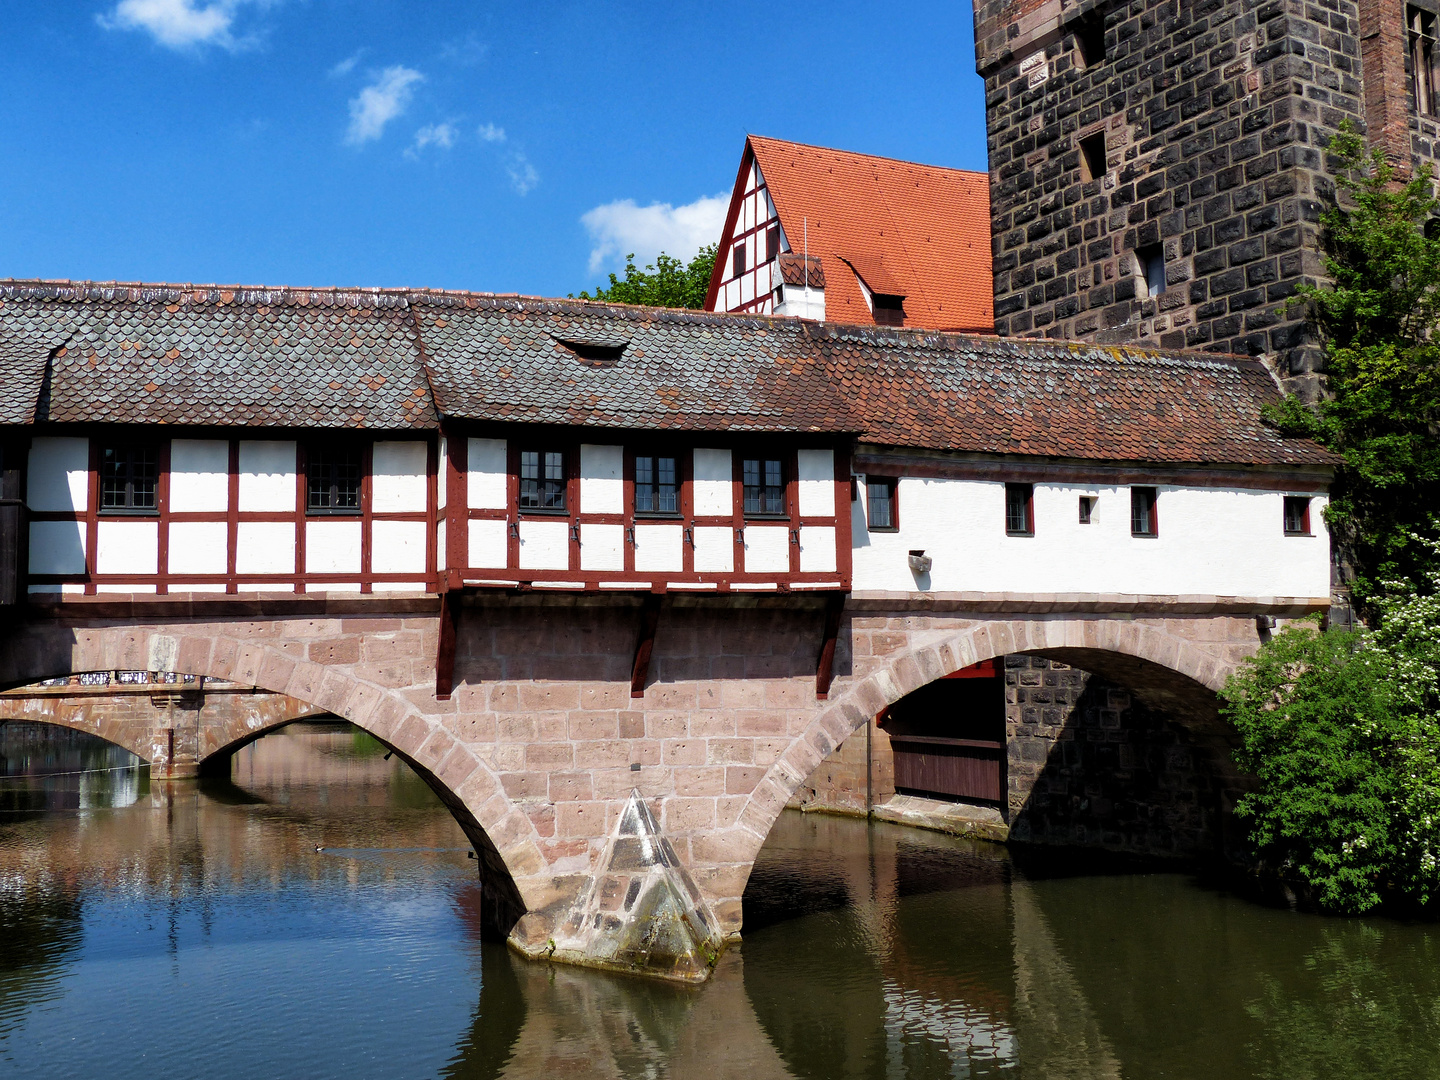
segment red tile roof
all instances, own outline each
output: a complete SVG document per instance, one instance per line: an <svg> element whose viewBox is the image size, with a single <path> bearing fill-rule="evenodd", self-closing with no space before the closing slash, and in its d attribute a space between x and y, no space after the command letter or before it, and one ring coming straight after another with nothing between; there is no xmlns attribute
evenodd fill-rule
<svg viewBox="0 0 1440 1080"><path fill-rule="evenodd" d="M904 294L906 325L929 329L988 333L993 331L993 284L988 173L925 165L750 135L746 149L758 163L792 248L799 251L808 225L808 253L824 260L826 321L867 324L874 321L856 279L857 272L872 291Z"/></svg>

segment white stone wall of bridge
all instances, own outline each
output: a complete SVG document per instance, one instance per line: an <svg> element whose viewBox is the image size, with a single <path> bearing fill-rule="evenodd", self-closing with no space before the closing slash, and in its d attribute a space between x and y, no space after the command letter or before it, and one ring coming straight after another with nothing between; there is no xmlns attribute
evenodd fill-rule
<svg viewBox="0 0 1440 1080"><path fill-rule="evenodd" d="M884 597L853 597L843 619L830 700L816 701L815 664L825 619L822 601L773 600L738 608L673 598L663 612L644 699L629 697L637 608L611 599L495 601L462 610L454 698L439 702L433 693L439 617L414 611L288 616L78 619L64 611L19 627L0 645L0 687L89 670L164 670L219 678L289 696L350 720L400 752L426 775L479 845L478 830L510 875L527 914L511 935L520 945L541 946L584 894L631 789L639 790L728 935L741 931L741 898L755 857L783 807L825 757L886 705L949 671L1010 653L1123 655L1210 692L1257 643L1256 612L1298 613L1295 601L1171 605L1172 612L1086 609L1020 613L960 599L919 609Z"/></svg>

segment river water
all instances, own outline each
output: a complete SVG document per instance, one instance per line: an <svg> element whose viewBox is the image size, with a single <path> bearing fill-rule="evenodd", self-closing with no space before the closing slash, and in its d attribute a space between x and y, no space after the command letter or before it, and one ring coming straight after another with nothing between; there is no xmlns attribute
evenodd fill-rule
<svg viewBox="0 0 1440 1080"><path fill-rule="evenodd" d="M125 751L56 728L0 723L0 1077L208 1078L597 1077L889 1078L1440 1077L1440 928L1379 919L1337 920L1260 906L1175 871L1101 869L1094 859L1013 858L1002 848L875 823L786 812L766 845L746 896L746 941L723 956L712 982L697 990L522 960L481 938L475 868L462 833L420 779L362 732L340 723L295 723L239 753L230 782L156 785Z"/></svg>

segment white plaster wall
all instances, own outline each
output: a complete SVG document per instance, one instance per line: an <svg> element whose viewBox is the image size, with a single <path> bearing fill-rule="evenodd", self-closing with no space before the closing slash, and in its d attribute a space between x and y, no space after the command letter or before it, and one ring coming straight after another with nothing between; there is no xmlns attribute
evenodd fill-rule
<svg viewBox="0 0 1440 1080"><path fill-rule="evenodd" d="M733 467L731 451L726 449L694 449L693 454L693 472L692 487L695 517L717 516L730 517L734 511Z"/></svg>
<svg viewBox="0 0 1440 1080"><path fill-rule="evenodd" d="M97 534L96 570L100 574L156 574L158 567L159 522L155 520L112 520L99 520Z"/></svg>
<svg viewBox="0 0 1440 1080"><path fill-rule="evenodd" d="M519 565L525 569L569 569L569 521L557 521L523 521L519 523L520 554Z"/></svg>
<svg viewBox="0 0 1440 1080"><path fill-rule="evenodd" d="M683 534L681 525L636 525L634 530L635 540L635 556L634 567L637 572L663 571L678 572L683 569Z"/></svg>
<svg viewBox="0 0 1440 1080"><path fill-rule="evenodd" d="M86 571L86 540L84 523L77 521L31 522L29 534L29 572L39 574L80 574Z"/></svg>
<svg viewBox="0 0 1440 1080"><path fill-rule="evenodd" d="M797 452L799 513L802 517L815 516L832 516L835 512L835 478L833 449L802 449Z"/></svg>
<svg viewBox="0 0 1440 1080"><path fill-rule="evenodd" d="M445 479L445 464L448 458L448 440L442 436L439 442L438 460L439 466L437 482L437 504L439 509L443 510L446 505L448 486Z"/></svg>
<svg viewBox="0 0 1440 1080"><path fill-rule="evenodd" d="M168 525L168 568L172 574L225 574L227 567L227 526L225 522L175 522Z"/></svg>
<svg viewBox="0 0 1440 1080"><path fill-rule="evenodd" d="M347 520L305 521L305 573L351 573L360 571L362 523L359 519ZM339 588L327 584L325 588Z"/></svg>
<svg viewBox="0 0 1440 1080"><path fill-rule="evenodd" d="M1128 594L1322 597L1329 594L1330 570L1329 543L1321 515L1327 499L1315 495L1311 504L1312 537L1288 537L1283 534L1283 493L1242 489L1159 486L1157 496L1158 537L1138 538L1130 535L1130 488L1040 483L1034 487L1035 536L1010 538L1004 534L1004 483L901 478L898 499L900 532L871 534L865 529L864 486L852 518L854 543L853 586L856 590L915 590L1044 593L1093 592ZM907 552L920 548L933 558L932 572L920 578L908 568ZM1097 498L1089 525L1078 523L1078 499L1082 494Z"/></svg>
<svg viewBox="0 0 1440 1080"><path fill-rule="evenodd" d="M426 569L426 550L427 524L422 521L386 521L376 520L371 523L372 533L371 564L373 573L424 573Z"/></svg>
<svg viewBox="0 0 1440 1080"><path fill-rule="evenodd" d="M623 448L619 446L582 444L580 448L581 512L587 513L621 514L624 510L623 465Z"/></svg>
<svg viewBox="0 0 1440 1080"><path fill-rule="evenodd" d="M507 449L505 440L495 439L469 438L467 450L467 494L469 507L479 509L505 509L507 500Z"/></svg>
<svg viewBox="0 0 1440 1080"><path fill-rule="evenodd" d="M372 449L372 509L378 513L424 512L427 508L427 486L428 446L423 440L375 442Z"/></svg>
<svg viewBox="0 0 1440 1080"><path fill-rule="evenodd" d="M27 462L27 504L31 510L55 512L85 512L87 505L89 466L89 441L84 438L39 437L32 441Z"/></svg>
<svg viewBox="0 0 1440 1080"><path fill-rule="evenodd" d="M823 321L825 317L825 294L824 289L785 285L783 302L774 309L776 314Z"/></svg>
<svg viewBox="0 0 1440 1080"><path fill-rule="evenodd" d="M581 524L581 566L583 570L606 571L620 571L624 569L624 526L616 524Z"/></svg>
<svg viewBox="0 0 1440 1080"><path fill-rule="evenodd" d="M470 521L468 527L468 559L470 567L485 568L503 568L507 567L508 549L507 534L508 524L505 520L476 519Z"/></svg>
<svg viewBox="0 0 1440 1080"><path fill-rule="evenodd" d="M436 556L438 569L443 570L448 568L448 563L446 541L446 521L442 518L436 525L436 535L437 539Z"/></svg>
<svg viewBox="0 0 1440 1080"><path fill-rule="evenodd" d="M799 530L800 557L799 562L801 572L834 572L837 566L836 553L837 532L834 527L802 526Z"/></svg>
<svg viewBox="0 0 1440 1080"><path fill-rule="evenodd" d="M176 439L171 442L170 466L169 509L174 512L224 512L228 505L228 478L229 456L228 443L223 440L204 440Z"/></svg>
<svg viewBox="0 0 1440 1080"><path fill-rule="evenodd" d="M239 522L237 533L236 568L238 574L266 574L293 573L295 569L296 525L288 522Z"/></svg>
<svg viewBox="0 0 1440 1080"><path fill-rule="evenodd" d="M744 529L744 561L743 572L748 573L785 573L789 571L789 526L766 526L746 525Z"/></svg>
<svg viewBox="0 0 1440 1080"><path fill-rule="evenodd" d="M292 441L241 441L239 445L239 486L238 509L242 511L294 511L297 505L296 444Z"/></svg>
<svg viewBox="0 0 1440 1080"><path fill-rule="evenodd" d="M694 555L694 569L700 572L734 572L734 547L731 527L695 526L694 531L695 550Z"/></svg>

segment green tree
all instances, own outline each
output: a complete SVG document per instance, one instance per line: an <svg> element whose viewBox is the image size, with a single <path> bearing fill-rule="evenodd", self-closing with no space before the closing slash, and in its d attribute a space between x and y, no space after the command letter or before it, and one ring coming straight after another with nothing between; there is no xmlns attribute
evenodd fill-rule
<svg viewBox="0 0 1440 1080"><path fill-rule="evenodd" d="M1420 582L1433 563L1432 549L1420 541L1437 537L1436 509L1440 509L1440 233L1433 226L1439 205L1428 164L1402 184L1380 150L1369 151L1347 121L1329 144L1338 195L1321 214L1325 264L1332 283L1298 288L1297 302L1307 304L1326 341L1326 398L1311 409L1292 398L1269 412L1269 419L1288 434L1311 436L1344 457L1326 519L1353 576L1354 594L1365 612L1384 581L1400 578Z"/></svg>
<svg viewBox="0 0 1440 1080"><path fill-rule="evenodd" d="M1431 572L1422 583L1391 581L1375 599L1378 628L1319 633L1314 626L1296 625L1283 630L1229 680L1221 695L1222 711L1241 737L1237 761L1258 779L1257 789L1240 799L1236 814L1248 821L1255 854L1262 865L1309 886L1320 906L1336 912L1363 913L1391 897L1425 905L1440 896L1440 572ZM1440 558L1440 545L1417 538L1413 544L1431 559Z"/></svg>
<svg viewBox="0 0 1440 1080"><path fill-rule="evenodd" d="M609 274L609 287L597 287L593 294L582 290L578 298L605 302L676 308L703 309L719 245L712 244L704 247L687 263L661 252L653 264L649 264L642 270L636 266L634 253L626 255L625 277L621 280L613 273Z"/></svg>

